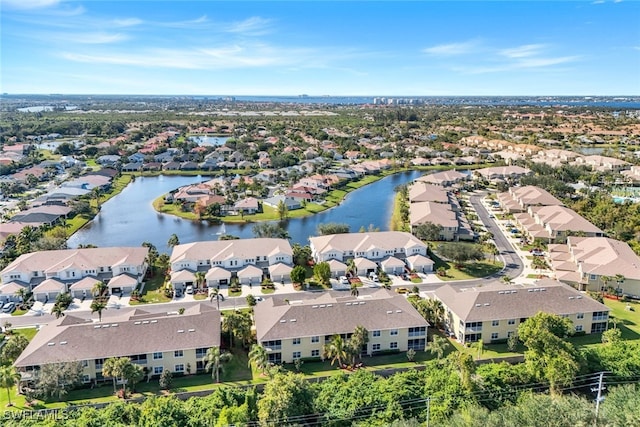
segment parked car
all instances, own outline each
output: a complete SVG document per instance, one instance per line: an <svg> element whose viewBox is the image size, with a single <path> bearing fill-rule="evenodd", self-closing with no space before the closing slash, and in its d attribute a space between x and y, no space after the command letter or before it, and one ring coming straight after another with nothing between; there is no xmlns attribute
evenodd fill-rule
<svg viewBox="0 0 640 427"><path fill-rule="evenodd" d="M396 292L400 294L406 294L410 292L408 288L402 287L398 287L400 288L396 288L395 291Z"/></svg>
<svg viewBox="0 0 640 427"><path fill-rule="evenodd" d="M542 250L538 249L531 249L530 253L534 256L544 256L544 252Z"/></svg>
<svg viewBox="0 0 640 427"><path fill-rule="evenodd" d="M374 281L375 282L379 282L379 278L377 274L375 272L371 272L369 275L370 280Z"/></svg>
<svg viewBox="0 0 640 427"><path fill-rule="evenodd" d="M345 276L340 276L339 279L339 283L345 285L349 285L350 283L347 277Z"/></svg>
<svg viewBox="0 0 640 427"><path fill-rule="evenodd" d="M16 310L16 306L14 302L9 302L3 306L2 311L5 313L12 313Z"/></svg>
<svg viewBox="0 0 640 427"><path fill-rule="evenodd" d="M255 301L257 302L261 302L264 301L264 298L260 296L256 296L258 297L255 297ZM221 294L220 296L222 296Z"/></svg>
<svg viewBox="0 0 640 427"><path fill-rule="evenodd" d="M187 294L191 294L189 295L193 294L193 287L192 285L188 285L185 290L186 295Z"/></svg>

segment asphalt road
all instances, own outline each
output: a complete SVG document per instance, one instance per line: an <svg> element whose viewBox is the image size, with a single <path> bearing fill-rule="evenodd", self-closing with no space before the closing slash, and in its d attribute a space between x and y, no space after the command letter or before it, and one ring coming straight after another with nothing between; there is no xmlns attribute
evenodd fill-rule
<svg viewBox="0 0 640 427"><path fill-rule="evenodd" d="M473 286L497 280L506 275L512 278L519 277L525 268L522 261L512 245L494 219L490 218L490 214L481 202L485 193L471 194L469 201L474 208L483 224L492 235L505 266L503 270L486 278L447 282L445 283L456 286ZM200 302L217 305L216 301L203 300L205 301L180 301L163 304L153 304L135 307L109 308L102 313L103 322L118 318L137 308L151 312L159 312L176 311L180 308L186 308ZM24 315L20 316L0 316L0 325L9 320L13 327L43 325L55 319L53 315L46 313L39 316ZM220 310L226 310L246 307L246 301L245 296L227 298L219 304ZM278 298L293 300L301 300L315 298L321 291L315 292L299 292L284 294L277 294ZM91 311L69 311L67 315L72 315L87 319L96 319L97 315L90 312ZM442 286L445 282L439 283L425 283L416 285L423 291ZM359 295L371 294L380 288L364 287L359 289ZM414 283L393 285L393 288L404 286L413 289ZM343 292L348 295L349 290L336 292ZM263 296L263 298L270 298L270 296Z"/></svg>

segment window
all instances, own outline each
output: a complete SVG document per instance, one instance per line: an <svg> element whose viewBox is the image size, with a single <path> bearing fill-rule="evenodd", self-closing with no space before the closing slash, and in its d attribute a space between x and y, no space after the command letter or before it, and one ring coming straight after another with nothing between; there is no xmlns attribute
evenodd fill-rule
<svg viewBox="0 0 640 427"><path fill-rule="evenodd" d="M396 342L391 342L390 345L390 349L397 349L398 347L398 343Z"/></svg>
<svg viewBox="0 0 640 427"><path fill-rule="evenodd" d="M175 350L174 352L174 356L175 358L179 358L184 356L183 351L184 350Z"/></svg>
<svg viewBox="0 0 640 427"><path fill-rule="evenodd" d="M176 364L174 367L174 371L177 373L183 373L184 371L184 364Z"/></svg>
<svg viewBox="0 0 640 427"><path fill-rule="evenodd" d="M593 312L593 320L596 321L607 320L608 318L608 312L604 311L601 311L597 312Z"/></svg>
<svg viewBox="0 0 640 427"><path fill-rule="evenodd" d="M507 333L507 337L510 338L515 335L515 331L508 331Z"/></svg>
<svg viewBox="0 0 640 427"><path fill-rule="evenodd" d="M372 345L372 350L375 351L379 351L381 347L382 346L378 343Z"/></svg>
<svg viewBox="0 0 640 427"><path fill-rule="evenodd" d="M497 332L493 332L491 335L491 339L494 340L498 339L499 334Z"/></svg>
<svg viewBox="0 0 640 427"><path fill-rule="evenodd" d="M314 336L312 337L311 338L311 343L319 343L319 336Z"/></svg>
<svg viewBox="0 0 640 427"><path fill-rule="evenodd" d="M393 336L397 336L398 334L398 330L396 329L394 329L390 331L390 335Z"/></svg>
<svg viewBox="0 0 640 427"><path fill-rule="evenodd" d="M320 350L316 349L311 351L311 357L319 357L320 355Z"/></svg>
<svg viewBox="0 0 640 427"><path fill-rule="evenodd" d="M577 313L576 318L579 319L583 319L584 317L584 313Z"/></svg>
<svg viewBox="0 0 640 427"><path fill-rule="evenodd" d="M508 321L508 325L515 325L515 319L509 319Z"/></svg>
<svg viewBox="0 0 640 427"><path fill-rule="evenodd" d="M492 326L496 327L499 326L499 320L493 320L492 322Z"/></svg>
<svg viewBox="0 0 640 427"><path fill-rule="evenodd" d="M379 337L381 336L381 332L380 330L376 330L372 332L372 336L375 337Z"/></svg>
<svg viewBox="0 0 640 427"><path fill-rule="evenodd" d="M605 331L606 329L607 331L607 322L602 322L600 323L593 323L591 326L591 333L600 333Z"/></svg>
<svg viewBox="0 0 640 427"><path fill-rule="evenodd" d="M153 359L155 360L159 360L163 358L163 356L162 352L154 352L153 355Z"/></svg>
<svg viewBox="0 0 640 427"><path fill-rule="evenodd" d="M409 337L420 336L425 336L426 332L426 327L422 326L423 327L412 327L408 329L408 335Z"/></svg>
<svg viewBox="0 0 640 427"><path fill-rule="evenodd" d="M89 383L91 380L90 381L90 376L88 375L83 375L82 378L82 382L85 384Z"/></svg>
<svg viewBox="0 0 640 427"><path fill-rule="evenodd" d="M83 360L82 363L82 367L84 368L88 367L88 362L87 360Z"/></svg>
<svg viewBox="0 0 640 427"><path fill-rule="evenodd" d="M589 277L590 280L596 280L596 275L594 274L590 274Z"/></svg>
<svg viewBox="0 0 640 427"><path fill-rule="evenodd" d="M300 345L301 341L301 339L299 338L293 338L292 342L294 346L295 345Z"/></svg>
<svg viewBox="0 0 640 427"><path fill-rule="evenodd" d="M408 342L408 349L412 349L415 351L424 351L425 349L426 343L426 339L424 338L418 338L416 339L409 339Z"/></svg>
<svg viewBox="0 0 640 427"><path fill-rule="evenodd" d="M301 357L301 352L297 351L296 351L294 352L293 353L293 359L300 359Z"/></svg>
<svg viewBox="0 0 640 427"><path fill-rule="evenodd" d="M154 375L158 375L162 374L163 370L163 367L161 366L156 366L153 371L154 373Z"/></svg>
<svg viewBox="0 0 640 427"><path fill-rule="evenodd" d="M583 330L583 325L576 325L575 327L575 331L578 332L584 331Z"/></svg>

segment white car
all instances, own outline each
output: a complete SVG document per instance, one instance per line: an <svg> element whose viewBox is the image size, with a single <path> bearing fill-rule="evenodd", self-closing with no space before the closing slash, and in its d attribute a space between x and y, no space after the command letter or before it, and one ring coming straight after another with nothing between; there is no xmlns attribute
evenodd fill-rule
<svg viewBox="0 0 640 427"><path fill-rule="evenodd" d="M186 286L185 293L187 294L191 294L189 295L193 294L193 286L191 285L187 285L189 286Z"/></svg>
<svg viewBox="0 0 640 427"><path fill-rule="evenodd" d="M345 285L349 285L350 283L347 277L345 276L340 276L339 279L339 283Z"/></svg>
<svg viewBox="0 0 640 427"><path fill-rule="evenodd" d="M379 282L379 278L377 274L373 272L369 274L370 281L371 280L375 282Z"/></svg>

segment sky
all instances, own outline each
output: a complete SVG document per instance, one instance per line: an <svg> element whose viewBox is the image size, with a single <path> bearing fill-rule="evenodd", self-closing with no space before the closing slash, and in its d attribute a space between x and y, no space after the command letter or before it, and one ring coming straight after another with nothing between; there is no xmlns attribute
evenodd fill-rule
<svg viewBox="0 0 640 427"><path fill-rule="evenodd" d="M14 94L273 95L392 96L463 96L592 95L611 96L640 95L640 2L636 0L554 1L280 1L200 1L0 0L0 92Z"/></svg>

